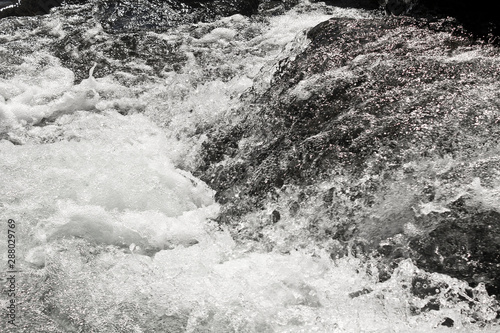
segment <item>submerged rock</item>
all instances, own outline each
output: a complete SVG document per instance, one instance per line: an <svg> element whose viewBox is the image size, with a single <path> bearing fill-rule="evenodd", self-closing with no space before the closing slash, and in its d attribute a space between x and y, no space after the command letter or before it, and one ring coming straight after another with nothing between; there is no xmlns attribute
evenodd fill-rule
<svg viewBox="0 0 500 333"><path fill-rule="evenodd" d="M446 274L467 281L472 286L483 283L490 294L500 295L500 213L492 211L459 213L449 214L440 221L436 228L423 237L417 237L410 241L410 248L414 251L413 255L418 266L427 270Z"/></svg>

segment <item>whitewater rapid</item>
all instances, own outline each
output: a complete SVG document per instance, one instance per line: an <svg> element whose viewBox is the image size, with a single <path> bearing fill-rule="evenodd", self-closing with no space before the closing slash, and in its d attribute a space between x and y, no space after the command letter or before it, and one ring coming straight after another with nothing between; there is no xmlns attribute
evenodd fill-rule
<svg viewBox="0 0 500 333"><path fill-rule="evenodd" d="M157 63L134 58L129 61L108 58L103 49L115 39L90 17L77 26L72 23L81 20L83 10L76 6L54 10L50 15L36 18L15 18L1 21L0 48L0 221L13 219L17 222L18 290L18 332L402 332L495 331L496 327L476 327L465 305L468 301L467 284L444 275L427 273L414 266L409 259L402 261L389 281L378 283L376 268L351 254L339 259L320 249L296 248L290 251L267 251L254 242L237 243L226 229L213 222L220 210L212 189L191 174L199 162L199 150L206 138L205 130L244 117L236 111L244 105L248 90L266 90L280 59L297 53L308 44L304 31L331 17L368 18L375 14L306 3L282 15L258 19L236 15L210 23L183 25L166 32L149 32L145 34L155 44L175 45L182 52L183 62L156 68ZM457 301L436 311L416 314L411 311L425 301L410 293L416 274L447 286L441 295L455 295ZM85 64L85 78L52 54L55 44L79 31L94 53ZM489 319L496 317L493 299L479 286L473 295L484 300L474 315ZM302 219L290 217L287 228L275 228L267 236L279 241L285 232L301 231ZM306 82L295 91L298 98L307 95L307 86L316 82ZM256 215L240 223L257 223L267 217ZM66 52L75 59L81 56L68 44ZM441 325L445 317L455 322L453 329ZM5 308L8 300L1 294L0 305ZM1 227L0 239L6 239L7 230ZM282 249L294 248L288 242ZM101 60L107 59L107 69Z"/></svg>

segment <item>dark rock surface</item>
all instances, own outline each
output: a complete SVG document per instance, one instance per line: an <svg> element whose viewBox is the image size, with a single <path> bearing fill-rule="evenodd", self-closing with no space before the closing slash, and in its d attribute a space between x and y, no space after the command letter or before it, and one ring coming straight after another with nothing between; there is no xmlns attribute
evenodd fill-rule
<svg viewBox="0 0 500 333"><path fill-rule="evenodd" d="M385 250L389 268L406 258L412 258L421 267L431 271L445 273L472 283L485 282L490 293L498 294L498 257L500 242L494 225L498 214L486 208L477 208L477 198L463 205L473 213L457 215L454 200L439 187L461 188L479 178L485 187L495 183L496 161L490 152L495 151L500 130L497 119L498 112L499 49L477 45L466 33L456 34L457 24L450 20L425 20L406 17L368 20L332 19L322 23L307 32L310 43L304 51L280 62L268 88L263 94L256 91L248 95L250 109L240 111L248 114L244 121L212 132L203 149L203 162L196 174L217 191L216 199L225 206L219 222L233 225L242 216L282 197L285 190L297 186L305 190L287 204L286 214L281 214L281 221L298 216L311 205L318 208L317 218L308 213L310 239L326 244L333 238L337 243L332 248L332 258L345 255L344 249L353 254L363 256L376 248L381 241L396 236L401 238ZM437 211L449 212L437 219L430 218L436 213L420 213L418 206L436 207ZM453 161L447 171L437 171L432 163L445 159ZM449 243L440 253L444 259L433 252L436 244ZM235 231L241 237L263 237L259 230L245 235ZM328 188L317 186L326 182L338 182ZM409 232L408 225L414 226L419 232ZM470 260L464 264L461 258L468 255ZM486 237L487 229L493 233Z"/></svg>
<svg viewBox="0 0 500 333"><path fill-rule="evenodd" d="M217 17L241 14L249 16L257 11L259 4L258 0L245 1L241 0L217 0L213 1L205 0L149 0L145 1L131 0L110 1L102 0L97 0L92 2L97 8L97 14L103 24L109 31L116 32L144 30L161 30L180 23L212 20ZM83 0L22 0L18 6L0 11L0 18L11 16L27 16L48 14L52 7L59 6L63 3L72 4L83 4L93 1Z"/></svg>
<svg viewBox="0 0 500 333"><path fill-rule="evenodd" d="M153 30L160 31L183 23L203 21L211 21L218 17L222 17L237 14L250 15L256 12L259 4L258 0L249 1L231 0L201 1L195 1L187 0L183 1L173 0L150 0L146 1L130 0L124 1L97 1L97 14L100 22L107 31L114 32L131 32L143 30Z"/></svg>
<svg viewBox="0 0 500 333"><path fill-rule="evenodd" d="M88 77L89 71L93 64L97 64L94 73L95 77L103 77L117 70L135 74L140 79L146 76L151 72L158 73L164 70L177 70L182 67L186 60L185 55L177 50L177 45L168 42L148 35L146 31L137 31L135 26L130 27L132 31L127 33L116 34L116 38L108 38L100 36L101 26L105 27L105 24L100 24L98 18L94 16L93 9L91 3L86 5L60 8L54 16L59 17L71 17L71 23L65 22L61 26L61 30L57 31L41 28L35 20L27 20L21 24L16 20L3 20L3 27L5 33L13 33L22 29L26 31L40 29L38 36L33 37L33 44L40 40L39 36L46 38L46 47L50 53L60 59L62 65L72 70L75 75L76 83ZM10 46L14 54L30 55L34 50L21 41ZM135 61L151 67L149 73L144 67L136 68L127 64ZM9 75L9 66L1 66L0 75ZM129 27L122 26L122 31ZM39 19L51 19L47 17Z"/></svg>
<svg viewBox="0 0 500 333"><path fill-rule="evenodd" d="M344 8L356 8L372 10L378 9L380 8L380 4L378 0L328 0L324 2L329 5L336 6Z"/></svg>
<svg viewBox="0 0 500 333"><path fill-rule="evenodd" d="M0 2L0 9L2 8L16 4L17 1L11 0L3 0L1 1Z"/></svg>
<svg viewBox="0 0 500 333"><path fill-rule="evenodd" d="M495 9L492 2L483 0L473 2L465 0L361 0L332 0L327 2L335 6L358 8L373 9L379 5L390 15L408 15L421 18L434 19L443 18L449 16L456 18L464 27L468 31L477 37L495 43L499 43L500 29L500 17Z"/></svg>
<svg viewBox="0 0 500 333"><path fill-rule="evenodd" d="M270 14L272 15L283 14L285 11L290 9L299 3L299 0L263 0L262 2L261 0L258 9L259 13L264 14Z"/></svg>
<svg viewBox="0 0 500 333"><path fill-rule="evenodd" d="M423 237L418 237L411 240L410 247L414 252L414 257L418 266L427 270L446 274L467 281L473 288L479 283L484 283L489 293L499 295L500 291L500 213L493 211L477 212L457 211L440 218L436 228Z"/></svg>
<svg viewBox="0 0 500 333"><path fill-rule="evenodd" d="M379 1L384 8L387 14L399 15L406 14L411 11L418 2L418 0L382 0L380 1Z"/></svg>
<svg viewBox="0 0 500 333"><path fill-rule="evenodd" d="M485 39L491 42L499 43L500 29L500 17L490 1L482 0L472 2L463 0L442 0L438 1L432 0L419 0L423 9L417 9L426 12L436 12L442 15L452 16L457 18L464 26L468 30L475 34L477 36Z"/></svg>
<svg viewBox="0 0 500 333"><path fill-rule="evenodd" d="M500 215L497 211L489 210L484 211L464 206L462 200L458 200L455 204L450 205L450 211L445 213L435 213L414 219L421 225L428 225L427 231L416 236L412 236L397 244L393 242L386 242L376 250L383 257L380 261L379 270L379 280L384 281L390 277L398 262L407 258L412 258L418 267L430 272L442 273L467 282L473 288L482 283L490 295L500 295ZM419 297L433 296L436 287L425 281L419 281L420 283L414 283L412 292ZM443 285L437 288L442 289Z"/></svg>
<svg viewBox="0 0 500 333"><path fill-rule="evenodd" d="M489 83L499 75L492 72L486 58L484 63L458 62L443 63L437 59L423 59L418 56L419 46L407 43L415 35L431 37L448 28L445 21L418 28L420 22L413 19L366 20L332 19L317 26L307 33L312 42L307 49L293 60L286 59L281 62L269 89L262 95L255 96L255 104L259 108L259 117L252 123L243 123L212 135L212 140L205 144L205 163L200 170L215 177L206 180L219 191L219 199L225 196L225 191L239 184L252 196L259 196L274 188L280 188L284 183L313 182L339 164L347 166L354 172L363 172L369 159L375 154L383 154L387 157L380 169L392 164L399 167L404 162L402 152L418 141L427 149L432 144L436 153L443 154L453 151L455 143L444 133L438 133L436 128L426 130L421 127L429 118L439 122L461 103L469 101L438 101L439 94L443 96L456 89L469 89L448 85L449 80L458 76L481 72ZM431 53L448 57L458 48L467 48L471 42L468 38L443 35L425 47ZM212 168L226 156L239 158L237 162L223 169ZM257 140L260 144L248 146L247 151L235 149L242 138ZM439 88L428 94L414 95L425 86ZM386 59L390 54L392 66L377 66L378 61ZM454 126L472 126L466 117ZM408 104L403 100L407 96L414 96ZM389 37L404 33L396 40ZM433 135L434 142L427 142Z"/></svg>
<svg viewBox="0 0 500 333"><path fill-rule="evenodd" d="M145 30L151 30L160 31L180 24L190 19L193 12L193 8L178 1L147 0L149 1L127 0L125 1L99 1L96 3L97 13L97 18L106 31L114 33L127 33Z"/></svg>
<svg viewBox="0 0 500 333"><path fill-rule="evenodd" d="M7 8L1 11L0 12L0 18L11 16L26 16L41 15L49 13L50 9L57 6L60 6L63 0L48 0L44 1L36 0L22 0L19 4L13 7Z"/></svg>

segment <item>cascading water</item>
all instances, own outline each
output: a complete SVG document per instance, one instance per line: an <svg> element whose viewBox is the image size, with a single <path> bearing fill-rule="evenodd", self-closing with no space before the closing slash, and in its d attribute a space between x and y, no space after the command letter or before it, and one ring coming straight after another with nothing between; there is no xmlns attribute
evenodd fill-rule
<svg viewBox="0 0 500 333"><path fill-rule="evenodd" d="M486 166L497 161L497 145L491 143L473 157L475 165L465 165L477 138L496 132L494 127L462 134L463 156L426 154L419 142L433 143L422 128L433 127L432 115L407 116L419 136L401 139L404 152L397 156L406 161L398 170L383 135L373 140L383 143L356 174L336 155L327 176L305 171L311 165L312 171L325 166L306 157L304 152L316 150L331 134L362 146L370 147L370 135L352 136L347 126L367 123L375 124L366 133L389 130L384 124L408 121L370 111L374 100L361 101L320 132L303 133L300 115L285 113L297 107L300 111L332 102L321 91L335 91L337 86L366 88L360 79L379 75L369 91L404 89L398 82L384 81L400 59L384 49L391 42L390 49L404 49L398 42L387 41L387 34L355 43L372 45L372 51L357 54L342 54L349 48L336 50L339 67L333 70L327 56L306 65L312 69L305 79L296 79L292 63L301 60L314 37L310 29L333 17L346 22L380 20L380 13L302 2L292 8L266 9L250 17L241 14L193 24L187 20L172 27L131 29L140 19L128 21L124 26L107 27L95 3L57 7L48 16L0 19L0 221L16 220L16 323L15 327L2 317L1 332L497 332L499 307L482 282L473 287L463 280L417 267L411 257L404 255L391 262L390 274L382 280L380 263L390 259L398 247L403 248L432 223L425 216L449 212L451 204L462 198L469 206L498 210L498 173ZM458 44L445 31L436 33L451 44L448 58L428 47L426 55L415 51L425 49L436 38L412 26L391 32L393 38L402 33L415 39L405 41L415 49L407 56L432 58L433 64L471 62L482 73L500 65L498 51L490 46ZM474 78L463 73L458 79L470 85L466 92L483 99L477 102L485 112L466 121L494 124L499 115L496 75ZM297 151L297 164L306 172L282 181L276 176L274 166L290 171L290 161L269 151ZM391 248L389 259L370 255L364 238ZM413 105L412 99L440 99L438 92L412 90L405 103ZM285 127L290 135L272 143L273 129ZM415 196L415 193L432 185L432 199ZM10 299L6 292L0 294L0 306L5 311ZM451 129L457 127L453 113L446 116ZM0 239L7 239L7 228L0 228ZM415 80L435 82L417 73ZM352 157L352 151L339 151L339 155ZM449 170L464 169L464 177ZM465 107L456 96L456 107ZM293 105L284 112L279 105ZM7 252L2 250L3 262L7 262Z"/></svg>

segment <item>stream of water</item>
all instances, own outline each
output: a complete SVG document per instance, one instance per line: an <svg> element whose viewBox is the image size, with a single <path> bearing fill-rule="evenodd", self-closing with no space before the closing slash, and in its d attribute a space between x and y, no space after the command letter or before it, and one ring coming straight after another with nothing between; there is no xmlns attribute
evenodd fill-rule
<svg viewBox="0 0 500 333"><path fill-rule="evenodd" d="M199 153L209 128L229 125L242 119L237 110L253 108L244 95L250 90L265 91L280 60L297 54L307 46L306 30L332 17L347 17L362 21L379 14L360 10L343 9L305 1L283 15L229 16L210 23L182 24L163 32L146 32L134 37L137 45L134 55L125 52L126 36L108 33L91 13L90 5L70 6L55 9L47 16L2 19L0 30L0 221L16 220L16 249L17 327L10 327L2 313L1 332L173 332L499 332L493 321L498 305L480 286L474 289L474 297L482 302L470 311L466 283L441 274L420 271L409 259L401 261L389 281L379 282L370 261L350 255L335 259L324 249L296 247L287 240L286 251L266 251L249 241L235 240L227 229L214 222L222 207L214 200L215 191L191 174L199 164ZM438 311L415 313L427 301L410 293L415 274L424 275L447 290L441 290L442 306ZM278 241L286 238L283 233L300 233L303 216L287 218L287 228L269 230L267 236ZM2 292L0 306L5 310L10 299ZM441 325L446 317L454 321L454 328ZM0 239L7 239L7 228L0 227ZM2 266L8 255L2 250Z"/></svg>

